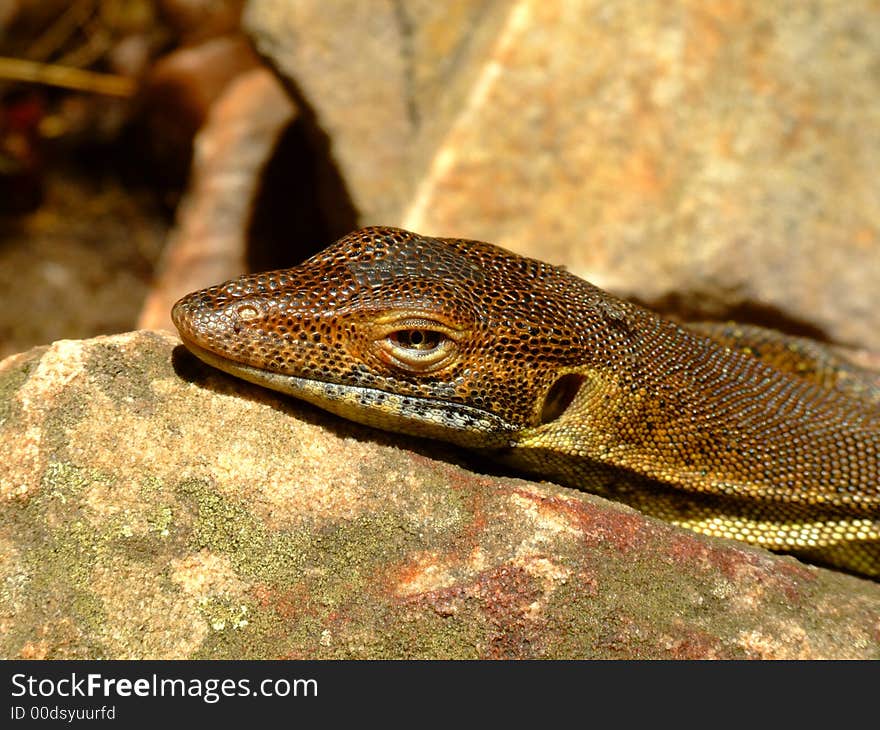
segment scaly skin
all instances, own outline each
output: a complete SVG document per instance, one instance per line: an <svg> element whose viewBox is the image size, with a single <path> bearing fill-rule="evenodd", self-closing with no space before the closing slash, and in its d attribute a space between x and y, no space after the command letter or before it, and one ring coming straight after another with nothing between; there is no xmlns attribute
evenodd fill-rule
<svg viewBox="0 0 880 730"><path fill-rule="evenodd" d="M809 341L753 327L706 325L685 328L607 293L557 267L527 259L483 242L428 238L394 228L369 228L350 234L296 268L247 276L188 295L176 304L171 315L186 346L202 360L226 372L310 402L349 419L387 430L441 439L481 451L527 472L621 500L647 513L702 533L722 536L788 552L875 578L880 576L880 380Z"/></svg>

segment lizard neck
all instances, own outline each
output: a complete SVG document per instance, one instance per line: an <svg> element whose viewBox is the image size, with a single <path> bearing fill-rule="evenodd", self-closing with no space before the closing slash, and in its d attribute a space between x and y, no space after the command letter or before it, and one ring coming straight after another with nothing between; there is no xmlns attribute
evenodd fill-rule
<svg viewBox="0 0 880 730"><path fill-rule="evenodd" d="M630 309L628 348L618 353L611 368L585 353L583 366L575 371L583 381L568 407L555 419L517 434L516 453L508 459L532 471L576 474L576 479L596 471L596 465L610 466L695 492L708 491L734 497L830 505L860 511L879 507L880 410L778 370L749 355L731 349L639 308ZM865 491L852 488L864 483Z"/></svg>

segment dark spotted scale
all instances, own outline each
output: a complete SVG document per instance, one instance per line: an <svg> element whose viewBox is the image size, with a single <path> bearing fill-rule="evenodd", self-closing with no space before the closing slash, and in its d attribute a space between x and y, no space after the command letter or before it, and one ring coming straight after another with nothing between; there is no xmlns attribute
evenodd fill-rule
<svg viewBox="0 0 880 730"><path fill-rule="evenodd" d="M481 241L430 238L394 228L369 228L350 234L296 268L244 277L188 295L175 305L172 316L185 344L205 362L251 381L302 398L345 417L388 430L442 439L483 451L532 473L603 494L698 532L742 540L875 577L880 576L880 379L818 344L758 328L735 325L680 326L603 291L557 267L522 257Z"/></svg>

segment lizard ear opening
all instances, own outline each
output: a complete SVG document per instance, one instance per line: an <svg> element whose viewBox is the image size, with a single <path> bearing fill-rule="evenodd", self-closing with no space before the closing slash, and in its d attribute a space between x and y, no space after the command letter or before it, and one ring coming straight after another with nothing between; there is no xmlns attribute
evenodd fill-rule
<svg viewBox="0 0 880 730"><path fill-rule="evenodd" d="M548 390L545 397L540 416L540 424L545 424L557 419L568 409L586 378L580 374L571 373L559 377Z"/></svg>

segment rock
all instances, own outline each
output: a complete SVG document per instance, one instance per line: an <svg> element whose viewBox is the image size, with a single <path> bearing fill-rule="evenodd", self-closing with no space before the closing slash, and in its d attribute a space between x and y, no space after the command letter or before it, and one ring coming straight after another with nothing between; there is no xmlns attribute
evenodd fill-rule
<svg viewBox="0 0 880 730"><path fill-rule="evenodd" d="M498 0L434 2L423 0L384 4L342 0L330 3L318 0L253 0L246 5L242 23L249 30L258 51L268 58L296 93L304 112L314 119L316 138L328 145L327 160L342 173L352 204L365 221L390 224L400 219L420 180L424 177L439 144L464 105L499 26L506 18L508 3Z"/></svg>
<svg viewBox="0 0 880 730"><path fill-rule="evenodd" d="M140 94L141 111L137 123L144 127L138 143L147 145L144 155L149 161L154 174L170 188L180 189L181 181L186 181L192 158L194 137L205 122L212 108L232 81L258 67L259 62L246 38L240 33L208 38L197 45L178 48L159 58L150 67L141 85Z"/></svg>
<svg viewBox="0 0 880 730"><path fill-rule="evenodd" d="M249 0L244 18L257 46L300 93L329 144L362 222L401 225L421 233L478 238L567 267L605 289L689 319L732 318L872 349L880 349L880 181L880 79L874 70L880 19L871 0L820 0L796 5L747 1L649 0L542 2L535 0L469 5L472 17L461 23L461 4L406 3L406 18L362 4Z"/></svg>
<svg viewBox="0 0 880 730"><path fill-rule="evenodd" d="M178 209L176 223L165 248L157 279L141 311L139 325L145 328L174 329L170 319L170 310L175 301L189 292L234 277L246 269L248 228L264 169L284 131L296 115L295 109L274 77L264 68L241 73L232 81L212 107L207 122L196 137L192 174L188 192Z"/></svg>
<svg viewBox="0 0 880 730"><path fill-rule="evenodd" d="M374 432L224 375L195 361L170 334L144 331L82 341L59 341L0 362L0 437L7 446L0 468L0 564L0 656L7 658L862 658L880 658L880 585L727 541L696 536L580 491L477 472L484 467L445 446Z"/></svg>

